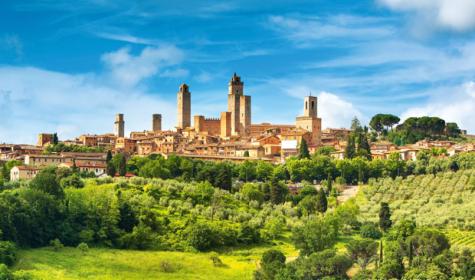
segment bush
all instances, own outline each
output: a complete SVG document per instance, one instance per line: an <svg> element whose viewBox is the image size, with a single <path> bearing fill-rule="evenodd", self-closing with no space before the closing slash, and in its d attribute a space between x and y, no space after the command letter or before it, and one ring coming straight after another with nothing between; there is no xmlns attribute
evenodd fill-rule
<svg viewBox="0 0 475 280"><path fill-rule="evenodd" d="M164 260L159 263L159 265L160 271L166 273L172 273L176 271L177 269L177 268L174 264L167 260Z"/></svg>
<svg viewBox="0 0 475 280"><path fill-rule="evenodd" d="M31 273L27 271L22 270L18 270L14 272L13 273L13 279L16 280L33 280L35 279Z"/></svg>
<svg viewBox="0 0 475 280"><path fill-rule="evenodd" d="M62 249L63 247L64 249L64 246L59 239L56 238L56 239L50 241L50 246L54 248L53 249L54 251L58 251Z"/></svg>
<svg viewBox="0 0 475 280"><path fill-rule="evenodd" d="M17 258L16 252L17 250L15 244L11 242L7 241L0 241L0 263L5 265L10 266L14 264Z"/></svg>
<svg viewBox="0 0 475 280"><path fill-rule="evenodd" d="M382 234L375 223L366 223L362 225L360 229L360 235L364 238L378 239L381 238Z"/></svg>
<svg viewBox="0 0 475 280"><path fill-rule="evenodd" d="M210 256L210 260L212 260L214 266L216 267L220 267L224 266L223 262L222 261L219 257L219 255L215 252L213 252Z"/></svg>
<svg viewBox="0 0 475 280"><path fill-rule="evenodd" d="M88 252L89 251L89 247L87 243L81 242L83 243L80 243L77 247L77 249L81 251L84 254Z"/></svg>
<svg viewBox="0 0 475 280"><path fill-rule="evenodd" d="M4 264L0 264L0 280L14 280L13 275L6 265Z"/></svg>

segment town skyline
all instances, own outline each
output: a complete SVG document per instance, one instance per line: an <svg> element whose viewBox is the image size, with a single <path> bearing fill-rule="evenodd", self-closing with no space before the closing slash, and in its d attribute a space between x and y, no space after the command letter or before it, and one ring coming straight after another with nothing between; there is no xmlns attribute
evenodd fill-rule
<svg viewBox="0 0 475 280"><path fill-rule="evenodd" d="M2 2L3 20L0 31L0 142L35 143L37 134L45 131L57 132L63 140L87 133L97 134L111 131L110 121L118 111L126 115L126 132L149 129L149 116L154 113L162 113L164 128L173 128L176 123L175 94L180 84L186 82L194 95L192 114L219 118L215 113L226 111L226 83L232 73L237 72L246 80L247 92L253 96L253 122L292 123L295 116L301 114L301 99L311 92L319 98L319 110L323 128L348 127L355 116L366 124L376 113L388 113L400 116L402 120L410 116L438 116L449 122L455 122L470 133L475 132L475 123L471 115L475 108L474 24L470 1L431 1L417 5L405 0L366 0L349 4L345 1L301 1L291 6L280 0L272 4L243 1L227 4L211 1L196 4L184 1L172 5L145 1L137 4L103 0L71 5L68 1Z"/></svg>

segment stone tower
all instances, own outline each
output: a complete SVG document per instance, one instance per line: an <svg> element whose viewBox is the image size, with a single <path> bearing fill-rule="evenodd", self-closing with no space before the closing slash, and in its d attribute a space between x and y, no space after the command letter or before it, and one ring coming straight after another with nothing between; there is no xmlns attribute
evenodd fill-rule
<svg viewBox="0 0 475 280"><path fill-rule="evenodd" d="M304 99L304 112L303 116L296 117L296 127L307 131L311 133L312 145L320 145L321 141L321 118L318 118L317 109L317 97L311 96L306 96Z"/></svg>
<svg viewBox="0 0 475 280"><path fill-rule="evenodd" d="M308 117L317 117L317 97L313 96L306 96L304 99L304 112L303 116Z"/></svg>
<svg viewBox="0 0 475 280"><path fill-rule="evenodd" d="M177 94L177 114L178 112L177 119L177 128L183 129L191 126L191 93L189 92L189 88L187 84L182 84L179 89L179 91Z"/></svg>
<svg viewBox="0 0 475 280"><path fill-rule="evenodd" d="M152 130L155 132L161 131L162 129L162 115L160 114L153 114L152 117Z"/></svg>
<svg viewBox="0 0 475 280"><path fill-rule="evenodd" d="M114 132L116 136L120 137L124 137L124 129L125 125L124 118L124 114L117 114L115 118L115 128Z"/></svg>
<svg viewBox="0 0 475 280"><path fill-rule="evenodd" d="M244 96L244 84L239 76L235 73L234 73L229 83L228 92L228 112L232 113L230 114L231 128L231 135L245 135L250 127L251 121L251 96Z"/></svg>

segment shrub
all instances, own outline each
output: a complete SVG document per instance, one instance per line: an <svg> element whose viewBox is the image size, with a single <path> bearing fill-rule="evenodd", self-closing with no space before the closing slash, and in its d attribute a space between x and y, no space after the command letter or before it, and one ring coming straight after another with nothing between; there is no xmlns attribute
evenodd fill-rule
<svg viewBox="0 0 475 280"><path fill-rule="evenodd" d="M381 238L382 234L375 223L366 223L362 225L360 229L360 235L364 238L378 239Z"/></svg>
<svg viewBox="0 0 475 280"><path fill-rule="evenodd" d="M175 265L169 261L168 260L164 260L159 263L159 265L160 271L166 273L172 273L176 271L177 269Z"/></svg>
<svg viewBox="0 0 475 280"><path fill-rule="evenodd" d="M81 251L84 254L88 252L89 251L89 247L87 243L81 242L83 243L78 244L77 249Z"/></svg>
<svg viewBox="0 0 475 280"><path fill-rule="evenodd" d="M13 279L16 280L33 280L35 279L31 273L27 271L22 270L18 270L14 272L13 273ZM0 279L2 279L1 277Z"/></svg>
<svg viewBox="0 0 475 280"><path fill-rule="evenodd" d="M0 264L0 279L3 280L12 280L14 279L12 274L11 272L5 264Z"/></svg>
<svg viewBox="0 0 475 280"><path fill-rule="evenodd" d="M53 249L54 251L58 251L62 249L63 247L64 249L64 246L59 239L56 238L56 239L50 241L50 246L54 248Z"/></svg>
<svg viewBox="0 0 475 280"><path fill-rule="evenodd" d="M17 258L16 251L17 250L15 244L11 242L7 241L0 241L0 263L10 266L14 264Z"/></svg>
<svg viewBox="0 0 475 280"><path fill-rule="evenodd" d="M210 260L212 260L214 266L216 267L220 267L224 266L223 262L222 261L219 257L219 255L215 252L213 252L210 256Z"/></svg>

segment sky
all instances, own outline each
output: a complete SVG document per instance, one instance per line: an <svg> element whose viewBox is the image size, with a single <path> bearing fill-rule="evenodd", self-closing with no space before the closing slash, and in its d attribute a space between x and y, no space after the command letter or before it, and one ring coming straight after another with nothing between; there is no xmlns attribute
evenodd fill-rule
<svg viewBox="0 0 475 280"><path fill-rule="evenodd" d="M28 1L2 0L0 4L0 143L34 143L39 132L57 132L60 139L70 139L85 133L105 133L113 131L114 114L125 113L126 132L150 130L152 114L161 112L164 128L173 128L176 123L176 93L181 83L188 83L192 96L192 114L219 118L219 112L227 111L227 84L235 71L245 83L245 94L252 96L252 122L293 123L303 109L303 97L309 94L318 96L318 111L323 127L347 127L356 115L365 125L376 113L392 113L404 119L411 116L439 116L475 134L475 0L396 0L224 1L165 1L85 0L81 1L47 0Z"/></svg>

